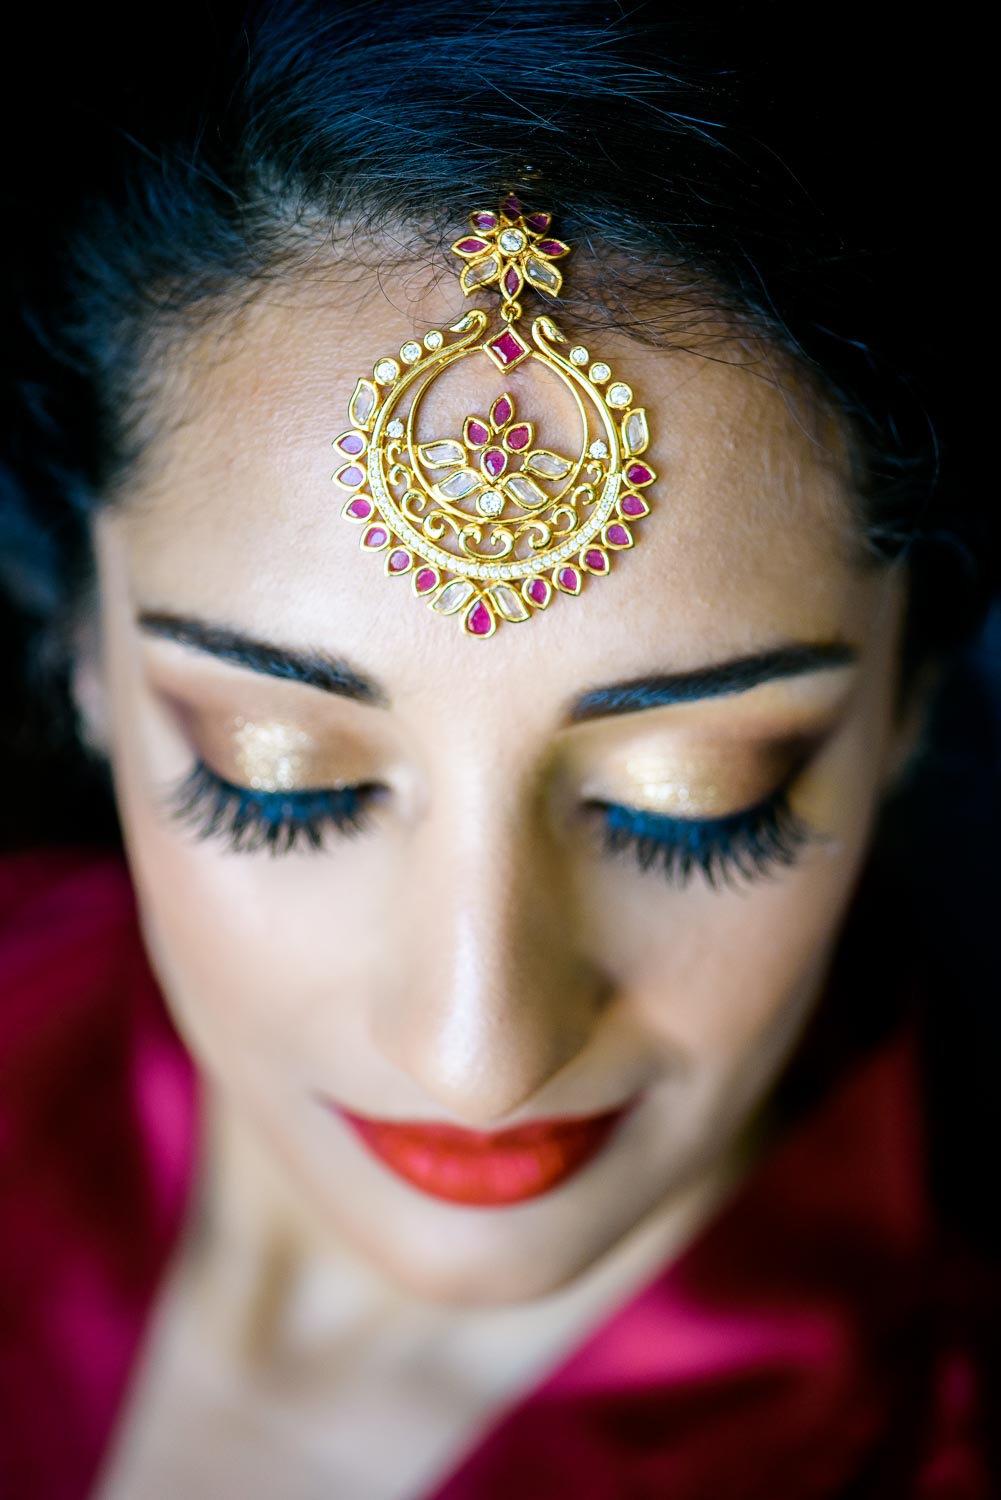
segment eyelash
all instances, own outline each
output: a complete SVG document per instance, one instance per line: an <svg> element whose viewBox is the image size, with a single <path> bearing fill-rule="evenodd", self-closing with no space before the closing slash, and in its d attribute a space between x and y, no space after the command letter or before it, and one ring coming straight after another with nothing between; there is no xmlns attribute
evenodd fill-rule
<svg viewBox="0 0 1001 1500"><path fill-rule="evenodd" d="M602 851L613 857L627 856L643 871L656 870L673 885L684 886L699 872L711 887L733 883L734 876L750 881L794 864L804 846L823 837L792 811L787 797L791 776L775 791L756 805L718 819L681 819L593 799L586 807L601 815L600 836ZM365 831L369 825L367 805L382 789L374 783L311 791L266 792L229 783L200 760L167 795L167 812L191 829L199 839L220 837L232 851L249 853L265 849L272 855L284 854L302 846L320 851L330 830L349 838Z"/></svg>

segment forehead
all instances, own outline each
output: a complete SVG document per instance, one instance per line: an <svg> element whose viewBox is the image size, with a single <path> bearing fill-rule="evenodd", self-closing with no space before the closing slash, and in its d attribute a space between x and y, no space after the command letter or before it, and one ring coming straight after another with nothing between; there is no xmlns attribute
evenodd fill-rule
<svg viewBox="0 0 1001 1500"><path fill-rule="evenodd" d="M607 578L587 578L580 598L556 597L548 610L480 642L415 598L407 580L385 577L382 556L359 552L359 529L340 518L345 495L332 484L332 438L349 425L345 414L356 380L407 339L452 322L466 310L455 286L431 287L402 307L368 273L338 282L336 275L308 288L269 288L235 318L224 320L166 356L153 440L111 523L123 538L133 606L194 615L296 645L318 646L345 656L396 691L408 692L416 674L427 689L448 694L460 672L464 685L490 685L530 664L534 691L551 675L556 689L651 668L681 668L798 639L860 638L873 597L872 580L859 566L842 436L836 422L760 352L719 338L703 349L649 348L613 330L589 330L588 347L632 386L651 421L648 458L658 475L632 549L615 555ZM553 447L573 415L518 371L502 376L477 357L462 379L443 383L424 414L435 430L421 436L457 436L468 413L484 411L505 388ZM575 329L553 311L572 340Z"/></svg>

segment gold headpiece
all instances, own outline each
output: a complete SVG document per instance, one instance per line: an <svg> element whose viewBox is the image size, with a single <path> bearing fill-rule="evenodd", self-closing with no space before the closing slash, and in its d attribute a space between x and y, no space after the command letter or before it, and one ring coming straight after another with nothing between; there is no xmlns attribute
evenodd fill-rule
<svg viewBox="0 0 1001 1500"><path fill-rule="evenodd" d="M571 247L550 235L550 214L524 211L517 197L507 196L497 212L477 211L470 215L471 230L450 248L464 262L459 282L466 296L492 286L500 290L503 326L487 333L488 315L472 310L446 331L434 330L376 362L372 378L359 378L347 409L351 426L332 442L344 460L332 479L349 494L341 515L362 528L361 549L384 554L386 575L411 577L413 593L441 615L461 614L462 629L475 639L493 636L499 621L520 622L549 607L554 590L577 597L586 575L608 574L612 553L633 547L632 524L650 511L642 492L656 476L642 457L649 440L646 410L635 405L631 386L615 379L610 366L575 344L565 357L555 347L569 342L547 315L533 319L530 345L515 326L523 311L518 300L526 285L555 300L564 281L559 264ZM532 415L517 409L514 393L502 388L484 415L467 414L460 434L418 440L419 407L432 384L453 364L475 354L487 357L503 376L531 360L559 379L571 396L581 423L579 450L571 457L535 445Z"/></svg>

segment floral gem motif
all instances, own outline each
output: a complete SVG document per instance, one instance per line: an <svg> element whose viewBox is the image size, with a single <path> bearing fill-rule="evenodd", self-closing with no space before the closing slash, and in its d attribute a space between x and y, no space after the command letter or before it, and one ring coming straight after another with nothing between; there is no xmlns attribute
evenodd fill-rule
<svg viewBox="0 0 1001 1500"><path fill-rule="evenodd" d="M534 424L516 417L514 397L506 391L493 402L489 418L469 414L465 420L461 439L437 439L417 447L418 461L430 469L451 471L433 487L440 498L450 502L473 499L480 514L494 518L502 512L506 498L521 510L538 510L553 500L530 476L552 481L564 480L574 468L573 461L547 449L532 447Z"/></svg>
<svg viewBox="0 0 1001 1500"><path fill-rule="evenodd" d="M471 234L466 234L451 246L452 252L466 262L459 279L465 295L496 283L504 299L504 313L509 318L521 314L517 299L525 283L552 298L557 297L562 285L562 272L555 262L568 254L571 247L548 234L552 215L545 213L525 213L519 200L510 195L502 203L499 211L475 211L470 216Z"/></svg>

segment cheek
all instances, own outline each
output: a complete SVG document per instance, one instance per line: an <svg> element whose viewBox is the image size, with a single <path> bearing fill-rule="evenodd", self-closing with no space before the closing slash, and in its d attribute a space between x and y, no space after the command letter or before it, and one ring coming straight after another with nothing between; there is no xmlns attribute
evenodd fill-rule
<svg viewBox="0 0 1001 1500"><path fill-rule="evenodd" d="M641 876L625 862L595 870L585 930L597 934L621 979L631 1017L651 1040L721 1082L792 1038L819 992L869 847L877 804L884 729L882 714L869 714L863 704L801 774L789 798L794 812L824 837L803 847L792 867L777 865L761 876L712 889L699 873L681 890L653 871Z"/></svg>
<svg viewBox="0 0 1001 1500"><path fill-rule="evenodd" d="M147 695L136 691L122 720L129 728L118 736L115 759L116 789L147 949L174 1019L195 1054L224 1076L252 1067L260 1071L304 1071L315 1052L337 1033L338 1051L344 1051L344 1030L357 1023L359 999L372 984L386 930L374 896L381 887L363 840L322 855L239 854L228 850L221 838L200 839L161 809L163 793L190 770L191 752Z"/></svg>

